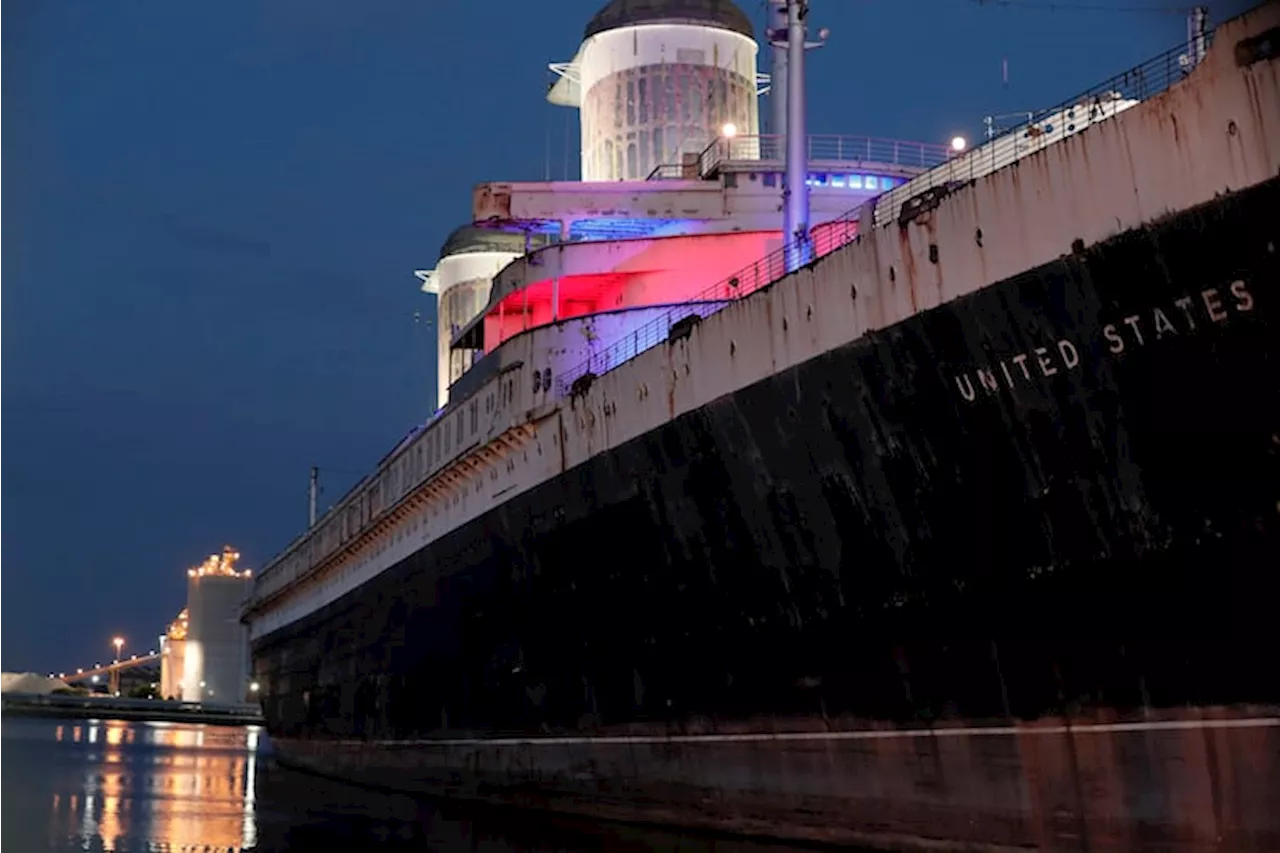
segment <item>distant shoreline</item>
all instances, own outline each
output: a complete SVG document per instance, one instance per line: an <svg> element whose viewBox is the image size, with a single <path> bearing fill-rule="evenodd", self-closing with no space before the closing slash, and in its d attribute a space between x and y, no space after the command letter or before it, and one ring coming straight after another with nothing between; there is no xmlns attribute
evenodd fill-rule
<svg viewBox="0 0 1280 853"><path fill-rule="evenodd" d="M264 721L259 707L251 704L229 705L210 705L174 701L88 696L47 695L8 693L0 697L0 711L4 716L47 717L78 719L108 718L131 721L170 722L185 722L232 726L251 725L262 725Z"/></svg>

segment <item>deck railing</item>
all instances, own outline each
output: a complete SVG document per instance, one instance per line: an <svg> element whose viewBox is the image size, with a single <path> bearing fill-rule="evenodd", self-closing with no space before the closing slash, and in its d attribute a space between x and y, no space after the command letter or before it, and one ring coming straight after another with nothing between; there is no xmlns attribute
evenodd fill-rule
<svg viewBox="0 0 1280 853"><path fill-rule="evenodd" d="M989 174L1044 146L1116 115L1123 108L1161 93L1186 77L1196 62L1185 58L1186 46L1178 46L1113 77L1079 95L1038 113L995 139L958 157L944 146L860 137L810 137L809 145L810 160L866 157L881 162L907 166L913 158L925 165L933 157L933 168L876 198L873 216L876 228L887 224L899 215L904 203L931 189ZM557 394L568 394L576 381L589 374L599 376L670 338L673 325L691 316L706 317L786 275L786 253L796 248L790 243L765 257L590 355L589 359L556 379ZM771 135L723 138L713 143L702 153L702 166L734 159L778 159L783 155L784 136ZM854 240L860 209L854 209L833 222L812 229L814 260ZM1075 109L1080 109L1079 121L1070 121ZM1044 127L1049 118L1059 122L1053 127Z"/></svg>
<svg viewBox="0 0 1280 853"><path fill-rule="evenodd" d="M954 156L927 172L881 195L875 204L875 225L882 226L894 221L899 215L904 203L928 190L970 181L992 173L1036 151L1082 131L1089 126L1113 117L1125 109L1163 92L1186 77L1196 62L1186 58L1187 47L1183 45L1164 52L1057 105L1030 114L1030 118L1014 126L995 138L959 156ZM1212 34L1206 34L1206 46Z"/></svg>
<svg viewBox="0 0 1280 853"><path fill-rule="evenodd" d="M923 142L851 135L810 135L805 148L809 164L824 162L857 164L868 163L884 164L917 169L931 168L945 161L952 154L946 146ZM718 137L700 154L699 169L701 174L708 174L722 162L762 160L780 162L785 159L786 136L777 134Z"/></svg>
<svg viewBox="0 0 1280 853"><path fill-rule="evenodd" d="M557 395L563 396L571 391L574 382L589 374L601 375L644 352L668 340L673 326L681 321L694 316L704 318L780 279L786 274L786 255L795 245L788 244L708 287L686 302L674 306L655 318L593 353L586 361L563 373L556 380ZM854 210L833 221L815 227L811 233L812 253L815 260L852 241L857 233L858 210Z"/></svg>

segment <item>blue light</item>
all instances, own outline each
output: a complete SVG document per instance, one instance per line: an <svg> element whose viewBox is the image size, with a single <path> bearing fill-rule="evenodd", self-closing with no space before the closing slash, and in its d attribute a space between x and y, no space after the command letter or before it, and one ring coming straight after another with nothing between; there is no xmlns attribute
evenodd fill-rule
<svg viewBox="0 0 1280 853"><path fill-rule="evenodd" d="M571 224L569 237L571 241L603 241L661 236L670 236L691 233L700 220L648 218L601 217L597 218L577 220Z"/></svg>

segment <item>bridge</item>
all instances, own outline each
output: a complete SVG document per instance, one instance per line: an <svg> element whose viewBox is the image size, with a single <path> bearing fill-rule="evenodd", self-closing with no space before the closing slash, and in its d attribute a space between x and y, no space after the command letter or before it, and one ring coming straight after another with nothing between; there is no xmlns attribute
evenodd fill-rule
<svg viewBox="0 0 1280 853"><path fill-rule="evenodd" d="M96 683L96 679L104 675L108 677L109 692L113 694L119 692L119 676L121 671L153 664L158 664L161 660L161 654L152 651L145 655L134 655L127 659L116 660L106 666L96 664L94 668L86 669L78 669L73 673L59 673L57 677L69 684L88 680Z"/></svg>

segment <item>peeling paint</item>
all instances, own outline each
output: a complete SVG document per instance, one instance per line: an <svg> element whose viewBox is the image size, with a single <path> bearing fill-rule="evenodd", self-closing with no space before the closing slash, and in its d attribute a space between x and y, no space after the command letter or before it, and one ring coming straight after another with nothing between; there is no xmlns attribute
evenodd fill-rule
<svg viewBox="0 0 1280 853"><path fill-rule="evenodd" d="M369 579L284 628L256 634L255 661L274 738L286 754L403 786L503 797L536 780L552 808L897 849L1261 851L1280 847L1274 780L1280 766L1280 698L1268 651L1275 645L1267 571L1280 561L1274 406L1280 239L1280 137L1275 116L1242 105L1280 103L1274 62L1237 69L1231 47L1245 33L1276 25L1279 6L1273 2L1242 23L1224 26L1194 76L1164 95L952 193L915 221L859 231L859 242L728 307L542 410L527 404L533 363L512 365L510 412L558 412L500 433L519 450L462 509L446 481L411 551L351 564ZM364 527L409 521L356 518L341 535L374 536ZM543 462L524 448L547 439L559 448Z"/></svg>

